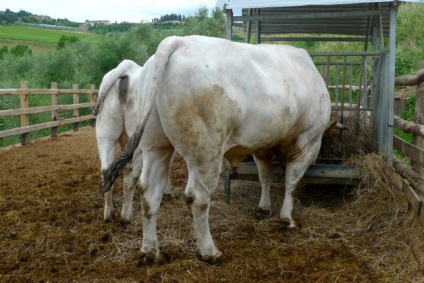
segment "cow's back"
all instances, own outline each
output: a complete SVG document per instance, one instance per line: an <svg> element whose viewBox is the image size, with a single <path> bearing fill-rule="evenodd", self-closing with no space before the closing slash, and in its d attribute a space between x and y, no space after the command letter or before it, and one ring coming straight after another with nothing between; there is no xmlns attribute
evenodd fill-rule
<svg viewBox="0 0 424 283"><path fill-rule="evenodd" d="M178 40L178 47L169 57L157 100L157 104L165 131L170 138L176 140L176 146L195 148L195 150L209 150L202 147L200 139L184 139L180 137L206 137L212 133L218 147L223 141L228 149L236 148L247 153L258 149L267 148L279 143L288 143L305 131L309 131L313 137L322 134L329 120L330 100L324 82L306 51L289 46L269 45L253 45L234 43L228 40L195 36L180 38L168 38L165 43Z"/></svg>

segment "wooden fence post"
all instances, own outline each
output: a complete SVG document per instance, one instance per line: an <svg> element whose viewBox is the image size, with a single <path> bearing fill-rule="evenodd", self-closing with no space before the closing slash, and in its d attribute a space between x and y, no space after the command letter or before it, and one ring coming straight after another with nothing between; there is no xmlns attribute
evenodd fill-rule
<svg viewBox="0 0 424 283"><path fill-rule="evenodd" d="M73 104L78 104L79 102L79 97L78 93L74 93L73 96ZM74 109L73 112L73 117L75 118L79 117L79 109ZM74 131L78 131L79 122L75 122L74 125ZM73 90L78 90L78 84L73 84Z"/></svg>
<svg viewBox="0 0 424 283"><path fill-rule="evenodd" d="M90 89L94 92L91 93L91 102L96 102L97 100L98 93L94 91L96 90L94 89L96 89L94 84L92 84ZM96 119L92 119L90 122L91 127L95 127L96 123ZM92 107L91 110L92 113L95 107Z"/></svg>
<svg viewBox="0 0 424 283"><path fill-rule="evenodd" d="M424 82L420 82L417 86L416 102L415 106L414 119L414 123L417 124L424 125ZM416 172L419 176L424 177L424 168L423 164L415 162L411 162L412 169ZM413 135L412 139L412 143L418 147L420 148L424 148L424 139L421 137L414 135ZM420 70L424 69L424 61L421 61L419 65L419 70Z"/></svg>
<svg viewBox="0 0 424 283"><path fill-rule="evenodd" d="M52 105L53 106L58 106L58 92L56 92L51 95ZM57 110L53 110L52 113L52 121L57 121L59 118L59 111ZM57 136L58 127L52 127L51 130L51 137L53 138ZM51 88L52 90L56 90L58 89L57 82L52 82L51 84Z"/></svg>
<svg viewBox="0 0 424 283"><path fill-rule="evenodd" d="M21 94L20 97L20 107L23 108L28 108L28 94ZM21 114L21 127L24 127L29 126L29 115L27 114ZM28 143L28 139L29 133L24 133L22 134L21 135L21 144L24 145ZM20 84L20 88L23 89L28 89L28 82L26 81L21 81Z"/></svg>

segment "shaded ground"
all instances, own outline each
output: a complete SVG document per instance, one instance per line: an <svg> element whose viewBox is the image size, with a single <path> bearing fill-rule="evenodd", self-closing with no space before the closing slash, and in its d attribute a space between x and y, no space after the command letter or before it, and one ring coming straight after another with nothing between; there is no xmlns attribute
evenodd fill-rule
<svg viewBox="0 0 424 283"><path fill-rule="evenodd" d="M174 199L163 201L158 219L158 232L162 250L169 261L166 265L148 267L141 264L139 251L142 231L138 195L135 201L135 220L130 226L122 227L117 216L111 223L103 223L103 199L98 190L99 178L99 161L93 128L86 128L75 134L65 134L53 140L49 139L35 142L25 146L0 151L0 282L243 282L424 282L424 275L406 244L404 232L412 223L407 213L407 206L393 184L390 170L373 172L369 169L365 177L371 180L358 190L323 187L301 187L295 207L295 218L302 224L302 228L291 231L282 230L273 217L259 221L253 216L261 195L258 182L232 181L232 203L229 207L224 200L222 183L212 198L210 222L212 233L217 245L225 254L225 259L219 266L211 266L197 260L194 234L191 225L190 214L181 196L185 183L180 159L177 158L173 175L173 182L178 196ZM272 189L274 215L279 212L284 191L282 185L276 184ZM115 186L115 207L119 209L122 183L120 178ZM373 167L382 166L377 159Z"/></svg>

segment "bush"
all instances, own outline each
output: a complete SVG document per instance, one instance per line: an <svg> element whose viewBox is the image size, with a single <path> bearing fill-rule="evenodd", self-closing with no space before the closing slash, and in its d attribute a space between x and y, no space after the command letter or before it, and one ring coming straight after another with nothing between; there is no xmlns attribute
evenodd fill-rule
<svg viewBox="0 0 424 283"><path fill-rule="evenodd" d="M199 8L194 17L189 17L186 22L179 27L182 35L201 35L225 38L225 18L223 13L221 9L216 8L211 11L211 16L209 17L207 8L203 6Z"/></svg>
<svg viewBox="0 0 424 283"><path fill-rule="evenodd" d="M64 48L66 44L71 44L76 42L79 41L79 38L75 36L70 36L62 35L58 43L58 49Z"/></svg>
<svg viewBox="0 0 424 283"><path fill-rule="evenodd" d="M3 46L0 50L0 60L2 60L4 55L5 53L6 55L9 51L9 50L7 46Z"/></svg>
<svg viewBox="0 0 424 283"><path fill-rule="evenodd" d="M397 30L396 39L397 43L396 58L396 76L411 74L416 73L420 61L424 59L424 51L422 47L424 43L424 35L421 30L424 30L424 22L422 16L424 13L424 5L417 3L404 3L399 6L397 21Z"/></svg>
<svg viewBox="0 0 424 283"><path fill-rule="evenodd" d="M10 53L17 57L22 57L27 54L28 55L32 55L32 50L26 45L16 45L10 49Z"/></svg>

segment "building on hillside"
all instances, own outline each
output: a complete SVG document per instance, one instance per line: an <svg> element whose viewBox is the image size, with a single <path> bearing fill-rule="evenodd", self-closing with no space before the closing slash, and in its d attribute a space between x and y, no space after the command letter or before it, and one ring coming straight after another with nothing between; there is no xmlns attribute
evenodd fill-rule
<svg viewBox="0 0 424 283"><path fill-rule="evenodd" d="M80 24L79 28L84 29L88 29L89 27L94 25L95 24L109 25L111 24L110 21L106 20L93 20L95 21L86 20L85 23Z"/></svg>

